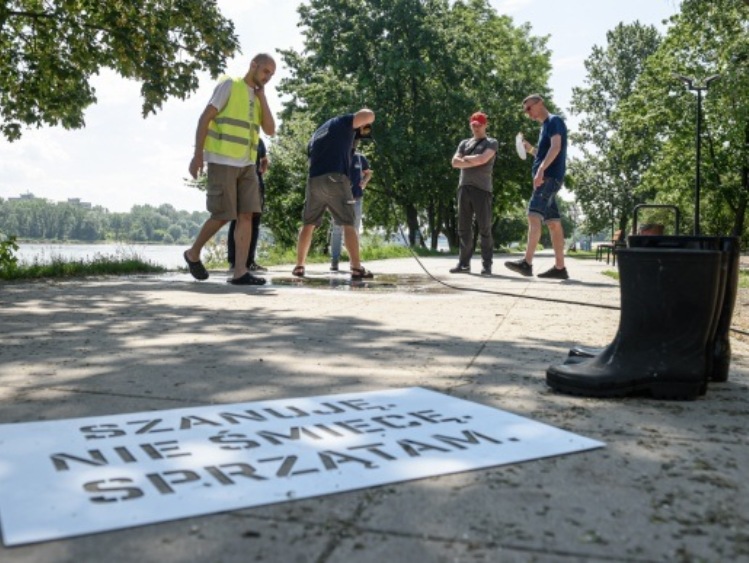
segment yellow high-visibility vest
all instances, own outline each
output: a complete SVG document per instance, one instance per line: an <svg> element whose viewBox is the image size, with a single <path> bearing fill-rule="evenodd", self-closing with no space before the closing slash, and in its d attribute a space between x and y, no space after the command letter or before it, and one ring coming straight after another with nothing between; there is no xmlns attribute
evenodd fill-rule
<svg viewBox="0 0 749 563"><path fill-rule="evenodd" d="M236 159L244 159L249 151L249 162L255 163L257 156L257 148L259 140L259 132L262 119L262 108L255 98L251 101L247 85L242 78L233 79L226 78L233 81L230 96L225 106L209 124L208 132L205 142L204 149L209 152Z"/></svg>

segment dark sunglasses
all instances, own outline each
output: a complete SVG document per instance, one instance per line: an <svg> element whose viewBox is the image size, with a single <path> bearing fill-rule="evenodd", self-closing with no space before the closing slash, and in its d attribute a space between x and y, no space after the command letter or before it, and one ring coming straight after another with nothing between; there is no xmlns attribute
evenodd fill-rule
<svg viewBox="0 0 749 563"><path fill-rule="evenodd" d="M531 103L523 107L523 111L526 113L528 113L533 106L537 104L540 100L536 100Z"/></svg>

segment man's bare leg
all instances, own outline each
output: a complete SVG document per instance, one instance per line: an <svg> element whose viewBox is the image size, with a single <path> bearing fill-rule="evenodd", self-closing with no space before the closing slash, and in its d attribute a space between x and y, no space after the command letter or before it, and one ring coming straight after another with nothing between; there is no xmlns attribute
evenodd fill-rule
<svg viewBox="0 0 749 563"><path fill-rule="evenodd" d="M547 223L549 229L552 245L555 256L555 265L557 269L562 269L565 267L564 258L564 242L565 242L563 229L561 221L551 221Z"/></svg>
<svg viewBox="0 0 749 563"><path fill-rule="evenodd" d="M193 262L199 262L202 249L205 245L228 221L209 218L203 225L198 235L191 248L186 251L186 256Z"/></svg>
<svg viewBox="0 0 749 563"><path fill-rule="evenodd" d="M533 214L528 214L528 221L529 226L528 233L528 240L525 255L525 262L530 265L532 265L533 258L538 244L540 240L542 227L541 218Z"/></svg>
<svg viewBox="0 0 749 563"><path fill-rule="evenodd" d="M307 255L309 251L315 227L314 223L309 225L304 225L300 231L298 240L297 257L297 267L304 267L306 262Z"/></svg>

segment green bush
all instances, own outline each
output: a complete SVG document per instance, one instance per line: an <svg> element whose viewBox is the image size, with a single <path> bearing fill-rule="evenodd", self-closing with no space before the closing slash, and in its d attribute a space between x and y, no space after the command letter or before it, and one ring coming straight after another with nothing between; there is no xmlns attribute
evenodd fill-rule
<svg viewBox="0 0 749 563"><path fill-rule="evenodd" d="M17 245L15 236L4 236L4 240L0 240L0 272L11 272L17 269L18 265L18 259L15 254L19 249L18 245Z"/></svg>

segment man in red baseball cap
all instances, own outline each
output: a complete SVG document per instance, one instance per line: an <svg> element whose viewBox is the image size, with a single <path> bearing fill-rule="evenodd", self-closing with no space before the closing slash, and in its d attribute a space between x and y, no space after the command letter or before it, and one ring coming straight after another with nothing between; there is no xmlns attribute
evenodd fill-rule
<svg viewBox="0 0 749 563"><path fill-rule="evenodd" d="M497 139L487 137L486 132L488 121L486 114L481 112L471 114L469 121L472 137L461 141L452 160L452 166L460 170L459 184L457 196L458 202L458 233L460 244L459 262L456 267L451 269L450 273L471 273L470 261L473 254L473 221L474 215L478 224L481 243L482 266L481 275L491 275L493 256L492 219L493 185L492 178L493 166L498 146Z"/></svg>

